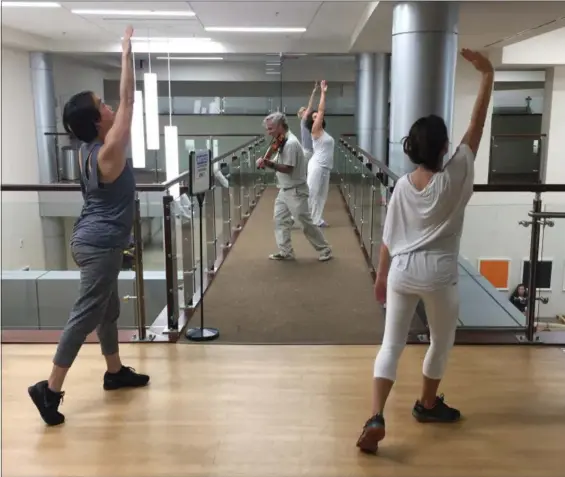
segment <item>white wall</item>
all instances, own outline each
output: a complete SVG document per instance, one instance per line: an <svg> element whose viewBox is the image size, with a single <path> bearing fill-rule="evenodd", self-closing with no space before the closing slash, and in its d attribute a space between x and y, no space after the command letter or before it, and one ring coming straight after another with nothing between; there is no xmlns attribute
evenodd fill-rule
<svg viewBox="0 0 565 477"><path fill-rule="evenodd" d="M544 119L543 126L548 136L546 154L547 159L546 166L546 183L565 183L565 139L564 135L565 131L565 66L555 67L548 77L546 88L550 103L546 109L547 118Z"/></svg>
<svg viewBox="0 0 565 477"><path fill-rule="evenodd" d="M458 57L456 72L455 97L454 112L453 116L452 143L453 148L457 147L466 131L468 127L472 112L479 88L481 77L472 65ZM476 158L475 173L475 184L482 184L487 183L488 179L489 156L491 127L491 120L493 105L493 101L491 100L484 129L482 141Z"/></svg>
<svg viewBox="0 0 565 477"><path fill-rule="evenodd" d="M1 109L2 113L1 152L2 183L37 183L39 179L35 125L29 53L2 47L2 68ZM39 214L38 194L31 192L2 192L2 269L7 270L19 269L28 266L37 269L43 269L45 264L41 222Z"/></svg>

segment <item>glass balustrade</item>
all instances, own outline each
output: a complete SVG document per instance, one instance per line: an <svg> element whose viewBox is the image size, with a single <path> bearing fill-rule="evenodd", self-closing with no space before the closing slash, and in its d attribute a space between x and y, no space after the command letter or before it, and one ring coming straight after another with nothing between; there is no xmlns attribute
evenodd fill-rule
<svg viewBox="0 0 565 477"><path fill-rule="evenodd" d="M241 141L235 148L214 158L214 187L206 194L201 213L197 199L187 196L188 188L183 181L168 188L163 184L137 183L136 216L129 247L123 252L123 264L119 279L119 288L122 305L119 329L133 339L159 341L170 339L180 332L220 263L271 178L265 171L258 171L255 166L256 159L263 154L268 143L260 136ZM44 330L62 330L78 293L79 271L71 256L69 242L75 220L80 213L83 202L79 184L70 183L56 184L2 184L2 333ZM182 149L179 154L186 165L182 171L187 178L189 150L199 149L199 143ZM199 253L201 241L203 248L202 261Z"/></svg>

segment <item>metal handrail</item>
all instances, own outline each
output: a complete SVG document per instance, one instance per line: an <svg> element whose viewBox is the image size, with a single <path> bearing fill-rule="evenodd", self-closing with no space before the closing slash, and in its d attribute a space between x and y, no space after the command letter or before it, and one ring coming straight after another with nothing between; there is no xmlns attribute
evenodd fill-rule
<svg viewBox="0 0 565 477"><path fill-rule="evenodd" d="M357 151L361 153L369 162L373 164L395 182L399 180L399 176L390 169L381 161L380 161L363 149L357 146L350 145L342 136L339 141L353 151Z"/></svg>
<svg viewBox="0 0 565 477"><path fill-rule="evenodd" d="M48 184L1 184L1 191L6 192L22 192L27 191L32 192L55 191L67 192L72 191L82 191L79 183L52 183ZM136 190L142 192L154 191L157 192L165 190L161 184L136 184Z"/></svg>
<svg viewBox="0 0 565 477"><path fill-rule="evenodd" d="M231 157L235 154L242 149L250 146L255 144L257 145L261 143L265 140L264 136L256 136L256 137L237 147L217 157L212 160L212 164L216 163ZM185 171L175 178L161 183L164 191L190 177L190 171Z"/></svg>
<svg viewBox="0 0 565 477"><path fill-rule="evenodd" d="M257 133L235 133L231 134L227 133L223 133L205 134L199 133L197 134L178 134L178 137L200 137L207 138L211 137L213 138L234 137L255 137ZM70 134L66 132L45 132L44 135L47 136L70 136ZM164 134L160 134L160 136L164 136Z"/></svg>
<svg viewBox="0 0 565 477"><path fill-rule="evenodd" d="M49 184L1 184L1 191L4 192L59 192L82 191L79 183L51 183ZM146 184L137 184L135 189L139 192L162 192L167 190L172 186L177 184L188 178L190 174L190 171L185 171L175 178L169 180L161 183ZM256 136L252 139L225 153L211 160L213 164L231 157L243 148L247 148L255 143L257 145L265 141L264 136Z"/></svg>
<svg viewBox="0 0 565 477"><path fill-rule="evenodd" d="M565 212L529 212L528 215L533 218L540 219L565 219Z"/></svg>

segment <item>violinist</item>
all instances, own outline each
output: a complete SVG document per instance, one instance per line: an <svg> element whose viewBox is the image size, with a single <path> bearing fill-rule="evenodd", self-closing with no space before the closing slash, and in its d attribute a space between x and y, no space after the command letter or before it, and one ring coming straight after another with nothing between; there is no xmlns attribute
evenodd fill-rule
<svg viewBox="0 0 565 477"><path fill-rule="evenodd" d="M326 261L332 258L331 248L320 229L313 224L308 205L309 194L306 179L306 163L302 147L298 139L289 129L287 118L283 113L275 112L266 117L263 122L268 134L274 139L265 156L257 160L257 168L269 168L274 170L279 191L274 207L275 237L279 251L269 256L270 260L294 260L295 255L291 240L292 217L299 222L307 239L318 253L320 261Z"/></svg>

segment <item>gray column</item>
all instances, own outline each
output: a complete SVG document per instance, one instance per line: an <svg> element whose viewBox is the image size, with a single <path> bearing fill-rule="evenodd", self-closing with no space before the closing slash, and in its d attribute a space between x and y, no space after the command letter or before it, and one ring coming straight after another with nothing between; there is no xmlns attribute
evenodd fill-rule
<svg viewBox="0 0 565 477"><path fill-rule="evenodd" d="M34 104L36 136L38 155L39 177L41 183L50 183L57 182L57 161L56 140L55 136L46 136L45 133L55 133L57 128L56 113L56 99L51 58L48 54L40 52L31 52L30 56L32 85Z"/></svg>
<svg viewBox="0 0 565 477"><path fill-rule="evenodd" d="M373 117L371 154L376 158L384 163L386 162L388 145L389 108L390 86L390 55L387 53L375 53L374 70Z"/></svg>
<svg viewBox="0 0 565 477"><path fill-rule="evenodd" d="M373 108L374 100L374 65L375 55L372 53L362 53L357 56L356 97L356 125L357 143L361 148L370 153L372 149Z"/></svg>
<svg viewBox="0 0 565 477"><path fill-rule="evenodd" d="M31 76L34 107L38 166L40 183L50 183L57 182L57 141L55 136L45 136L46 131L53 133L57 131L56 110L56 100L52 64L50 55L42 52L31 52L30 57ZM57 270L66 269L66 249L64 223L63 218L41 217L45 263L45 269L50 270ZM38 193L38 199L40 202L42 193Z"/></svg>
<svg viewBox="0 0 565 477"><path fill-rule="evenodd" d="M457 22L459 10L457 2L404 2L396 4L393 13L391 75L391 111L389 157L391 169L401 174L414 170L414 166L402 151L401 139L407 135L412 124L421 117L434 113L444 118L451 137L458 36Z"/></svg>

